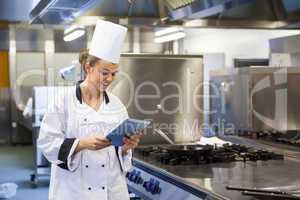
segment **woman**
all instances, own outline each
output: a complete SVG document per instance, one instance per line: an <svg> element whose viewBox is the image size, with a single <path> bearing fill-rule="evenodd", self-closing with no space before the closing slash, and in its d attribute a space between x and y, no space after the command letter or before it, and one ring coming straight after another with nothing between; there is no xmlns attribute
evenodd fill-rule
<svg viewBox="0 0 300 200"><path fill-rule="evenodd" d="M121 48L126 32L126 28L120 26L109 22L99 21L96 27L93 38L90 52L86 51L82 52L79 60L85 72L85 79L74 87L66 90L63 95L59 96L59 100L49 107L45 115L42 123L38 140L38 144L47 159L52 163L49 196L49 200L124 200L128 200L129 198L125 177L125 173L131 166L131 150L135 148L139 142L140 135L135 135L128 139L124 137L124 145L118 148L111 145L111 142L104 137L119 124L128 117L128 115L125 107L117 97L105 91L113 80L118 70L118 64ZM100 38L102 42L99 43Z"/></svg>

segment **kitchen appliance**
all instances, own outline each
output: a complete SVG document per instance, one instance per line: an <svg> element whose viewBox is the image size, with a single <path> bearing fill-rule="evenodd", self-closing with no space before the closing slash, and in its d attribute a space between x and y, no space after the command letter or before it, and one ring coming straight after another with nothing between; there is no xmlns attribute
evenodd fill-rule
<svg viewBox="0 0 300 200"><path fill-rule="evenodd" d="M168 145L141 147L135 151L143 156L147 156L152 157L161 163L168 165L194 164L196 165L203 164L218 163L227 162L244 161L242 162L251 161L256 161L279 160L283 160L284 156L276 153L264 150L259 150L241 145L235 144L230 145L226 144L221 147L210 145L187 144L189 145Z"/></svg>
<svg viewBox="0 0 300 200"><path fill-rule="evenodd" d="M240 143L220 146L214 145L196 144L202 139L201 132L201 126L193 126L203 124L203 114L189 104L195 102L199 108L203 108L202 98L196 99L191 98L203 95L203 70L202 56L170 55L140 55L128 54L122 56L121 60L119 77L117 77L110 89L115 95L119 97L126 106L130 117L141 119L152 119L155 126L145 132L140 143L140 148L136 149L133 156L133 167L126 176L129 190L145 200L179 199L200 200L226 199L237 200L243 200L248 198L237 192L228 191L225 185L235 185L247 187L267 187L270 182L272 187L277 184L300 184L295 173L300 173L300 164L283 158L281 153L266 150L258 146L251 148ZM237 90L244 88L244 84L236 85ZM169 124L177 124L176 129L171 129ZM184 102L181 110L173 110ZM241 111L240 104L236 104L237 108ZM236 103L230 101L230 105ZM220 81L219 85L223 87ZM171 96L175 98L166 98Z"/></svg>
<svg viewBox="0 0 300 200"><path fill-rule="evenodd" d="M255 143L252 143L257 146L249 147L236 140L236 144L225 144L221 146L213 145L188 144L162 145L147 145L139 147L134 151L133 168L126 176L129 190L142 198L147 200L174 199L210 200L214 199L249 200L248 196L238 191L230 191L226 186L234 185L235 186L248 188L263 188L281 186L299 186L300 182L296 175L300 171L299 167L300 163L293 160L288 156L287 157L275 150L262 148L265 147ZM239 141L244 141L241 137Z"/></svg>

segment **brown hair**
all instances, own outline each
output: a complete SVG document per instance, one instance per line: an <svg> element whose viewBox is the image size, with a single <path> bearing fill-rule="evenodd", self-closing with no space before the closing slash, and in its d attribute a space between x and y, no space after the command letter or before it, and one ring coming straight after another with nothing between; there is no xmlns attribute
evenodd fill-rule
<svg viewBox="0 0 300 200"><path fill-rule="evenodd" d="M85 73L86 73L85 68L85 64L88 63L92 66L94 66L100 59L94 56L90 55L89 54L89 49L83 49L80 51L79 58L79 62L81 65L81 66Z"/></svg>

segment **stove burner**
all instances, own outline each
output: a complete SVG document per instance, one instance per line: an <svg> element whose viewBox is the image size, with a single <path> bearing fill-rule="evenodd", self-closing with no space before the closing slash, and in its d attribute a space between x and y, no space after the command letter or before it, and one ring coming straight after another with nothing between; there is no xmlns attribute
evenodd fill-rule
<svg viewBox="0 0 300 200"><path fill-rule="evenodd" d="M169 145L167 146L162 146L161 149L162 150L167 152L171 154L184 155L201 154L205 153L210 152L213 150L213 146L207 145L203 146L205 145Z"/></svg>
<svg viewBox="0 0 300 200"><path fill-rule="evenodd" d="M143 156L147 157L151 157L163 164L172 165L197 164L220 163L224 162L245 161L256 161L263 160L261 161L274 160L279 160L284 159L283 155L278 154L264 150L257 150L245 146L234 144L230 145L226 144L221 147L211 146L213 145L206 145L190 144L188 145L167 145L155 146L141 147L137 148L137 153Z"/></svg>
<svg viewBox="0 0 300 200"><path fill-rule="evenodd" d="M161 159L163 163L174 165L187 163L185 164L193 164L208 163L212 162L208 159L213 149L213 146L207 145L169 145L167 146L162 146L161 149L164 153L165 157L164 156L160 156L160 161Z"/></svg>

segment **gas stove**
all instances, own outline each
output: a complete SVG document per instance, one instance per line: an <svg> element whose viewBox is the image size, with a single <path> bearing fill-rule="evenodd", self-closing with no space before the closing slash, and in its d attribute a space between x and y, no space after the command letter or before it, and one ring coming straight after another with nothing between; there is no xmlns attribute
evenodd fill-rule
<svg viewBox="0 0 300 200"><path fill-rule="evenodd" d="M157 145L153 146L141 147L137 148L136 153L140 154L141 156L150 157L154 159L163 164L170 165L194 165L215 163L226 162L233 162L240 161L244 162L251 161L283 160L285 156L269 151L260 149L256 149L237 144L224 144L223 146L219 147L215 145L209 145L190 144L186 145Z"/></svg>
<svg viewBox="0 0 300 200"><path fill-rule="evenodd" d="M226 190L225 184L240 185L245 184L253 186L257 180L259 184L267 178L271 180L279 173L269 170L275 167L282 173L283 167L278 166L287 166L293 169L298 168L286 163L283 155L259 148L250 147L239 144L225 144L221 146L213 145L187 144L177 144L173 145L158 145L142 146L135 149L133 161L133 167L131 171L127 173L127 182L129 190L146 200L156 200L167 199L182 200L186 199L191 200L223 200L227 199L236 200L248 199L242 195ZM292 180L295 176L291 176L288 180Z"/></svg>

